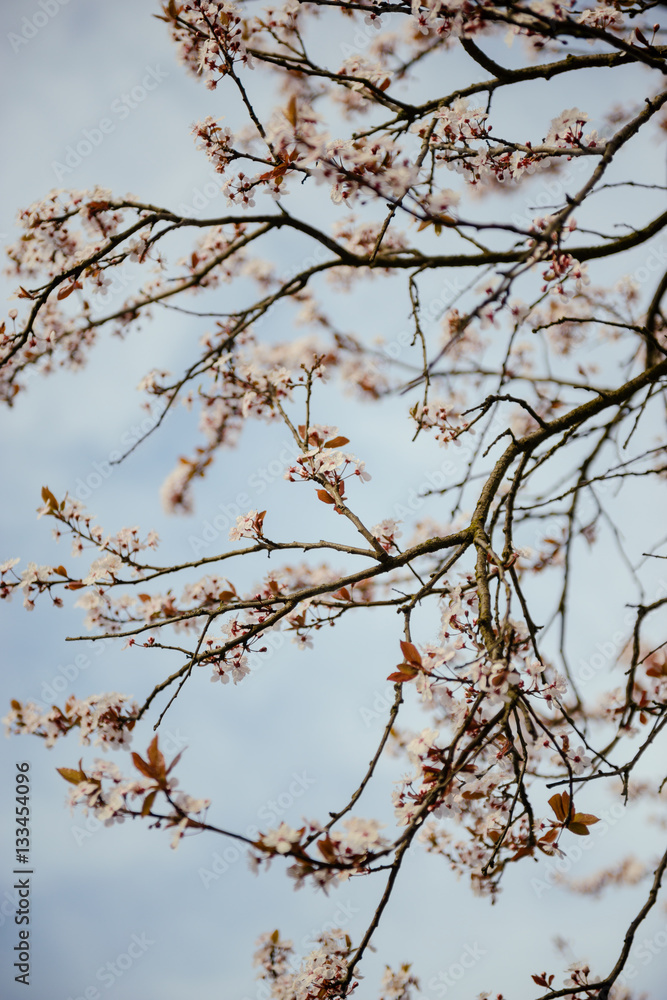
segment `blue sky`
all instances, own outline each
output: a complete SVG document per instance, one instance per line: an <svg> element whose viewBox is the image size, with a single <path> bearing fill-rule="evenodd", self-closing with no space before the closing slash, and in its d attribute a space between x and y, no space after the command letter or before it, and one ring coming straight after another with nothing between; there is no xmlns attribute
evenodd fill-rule
<svg viewBox="0 0 667 1000"><path fill-rule="evenodd" d="M76 763L82 751L73 739L47 752L36 739L1 741L0 782L6 793L0 856L0 944L5 964L17 939L13 922L11 793L15 761L30 760L33 794L33 994L54 1000L145 997L263 1000L250 963L258 933L278 927L298 944L332 922L360 935L381 887L367 879L345 884L326 897L303 890L295 895L280 865L255 878L234 845L213 836L189 837L173 852L167 835L137 823L100 830L64 807L65 787L54 768ZM0 242L12 240L15 212L55 186L85 188L98 184L173 207L207 202L206 213L224 210L224 199L211 190L210 170L189 135L193 119L219 114L223 95L209 93L180 68L154 3L119 0L113 3L22 2L0 6L0 31L4 150ZM242 831L273 816L298 826L302 816L322 818L345 801L375 747L397 647L396 620L379 615L371 631L355 625L318 634L314 651L302 654L286 643L237 688L208 685L206 676L188 688L167 716L162 738L168 757L187 747L179 772L183 789L212 799L211 821ZM287 434L279 428L251 428L242 455L226 454L197 496L196 513L189 519L168 518L159 507L158 488L177 457L193 440L194 418L179 412L121 466L103 476L108 458L142 418L136 382L155 363L176 366L188 347L181 323L162 316L126 342L104 340L84 373L63 373L37 384L2 417L3 503L0 560L15 555L42 563L70 555L51 540L48 524L34 517L44 483L59 496L93 481L88 504L109 531L130 523L156 529L165 540L163 559L187 558L195 536L282 452ZM372 997L384 961L414 960L426 997L471 996L486 988L528 997L525 956L531 956L529 973L563 966L553 951L553 933L566 928L577 958L583 951L604 970L620 945L618 920L603 906L530 883L545 866L518 866L493 909L434 861L418 854L402 873L391 913L384 919L358 995ZM140 695L165 672L165 665L107 642L102 648L64 642L82 631L80 612L39 606L30 616L17 601L1 609L4 646L2 677L3 712L9 698L49 700L51 691L85 695L110 689ZM338 411L335 390L324 392L322 405L342 414L355 433L354 448L377 477L360 503L383 518L445 458L425 443L408 458L399 478L392 474L392 454L409 439L401 415L377 414L348 399ZM622 852L638 835L635 821L613 815L608 832L577 865L581 874ZM615 626L602 593L599 612L578 627L580 658L587 660ZM390 816L387 789L405 768L391 757L380 766L380 783L359 814ZM296 506L279 477L268 471L276 524L291 531ZM364 311L350 305L350 320L382 330L394 307L376 294ZM460 989L452 993L447 977L467 948L478 956ZM634 914L645 889L620 891L616 913ZM319 533L318 513L296 500L301 531ZM104 137L78 164L68 150L98 132ZM26 993L3 972L2 996L12 1000ZM152 734L148 725L135 735L134 748L143 752ZM145 81L156 84L141 101L125 97ZM659 839L649 830L640 842L645 853L655 852ZM655 914L646 936L659 932L667 920L664 911ZM645 971L644 986L658 981L657 962ZM416 710L407 716L416 727L427 722ZM602 556L591 572L613 563ZM3 277L5 299L13 289Z"/></svg>

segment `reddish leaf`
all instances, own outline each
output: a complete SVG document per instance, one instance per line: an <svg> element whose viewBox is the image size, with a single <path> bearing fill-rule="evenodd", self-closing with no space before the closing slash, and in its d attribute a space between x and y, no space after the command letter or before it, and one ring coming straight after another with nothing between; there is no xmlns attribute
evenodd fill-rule
<svg viewBox="0 0 667 1000"><path fill-rule="evenodd" d="M88 204L88 209L93 213L107 210L109 207L109 202L101 200L91 200Z"/></svg>
<svg viewBox="0 0 667 1000"><path fill-rule="evenodd" d="M63 288L61 288L57 295L57 300L63 300L74 292L78 288L82 288L81 283L74 281L69 285Z"/></svg>
<svg viewBox="0 0 667 1000"><path fill-rule="evenodd" d="M323 502L332 505L333 505L337 502L332 498L329 495L326 491L322 489L318 489L316 492L319 499Z"/></svg>
<svg viewBox="0 0 667 1000"><path fill-rule="evenodd" d="M401 683L412 680L420 671L406 663L398 665L397 671L389 675L386 679L397 683Z"/></svg>
<svg viewBox="0 0 667 1000"><path fill-rule="evenodd" d="M151 779L155 780L157 776L154 772L152 767L141 758L139 754L132 752L131 756L136 769L145 776Z"/></svg>
<svg viewBox="0 0 667 1000"><path fill-rule="evenodd" d="M513 861L519 860L521 858L527 856L531 856L533 853L533 846L523 846L516 851L511 857L510 860Z"/></svg>
<svg viewBox="0 0 667 1000"><path fill-rule="evenodd" d="M401 641L400 646L406 661L410 664L422 667L422 659L420 653L412 643L405 641Z"/></svg>
<svg viewBox="0 0 667 1000"><path fill-rule="evenodd" d="M165 777L166 771L166 764L164 756L158 747L158 737L157 733L149 745L147 752L148 759L150 763L159 777Z"/></svg>
<svg viewBox="0 0 667 1000"><path fill-rule="evenodd" d="M324 444L324 448L332 449L333 448L337 448L349 443L349 439L345 437L341 436L337 436Z"/></svg>

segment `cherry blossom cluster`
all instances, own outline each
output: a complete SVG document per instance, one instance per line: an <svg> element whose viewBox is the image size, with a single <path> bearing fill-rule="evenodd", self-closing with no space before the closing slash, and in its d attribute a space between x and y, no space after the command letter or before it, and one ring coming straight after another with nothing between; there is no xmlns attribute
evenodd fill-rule
<svg viewBox="0 0 667 1000"><path fill-rule="evenodd" d="M231 161L238 155L233 147L233 134L228 127L222 128L216 120L209 116L200 122L195 123L192 130L198 141L196 148L204 151L218 173L223 173Z"/></svg>
<svg viewBox="0 0 667 1000"><path fill-rule="evenodd" d="M380 984L380 1000L412 1000L414 990L419 990L419 980L411 973L411 964L405 963L396 970L387 965Z"/></svg>
<svg viewBox="0 0 667 1000"><path fill-rule="evenodd" d="M378 540L385 551L390 552L397 549L396 539L401 537L402 533L398 526L400 522L393 519L385 519L371 528L371 532Z"/></svg>
<svg viewBox="0 0 667 1000"><path fill-rule="evenodd" d="M156 818L156 826L164 826L173 830L171 845L175 849L188 829L200 829L204 814L210 804L209 799L196 799L176 789L179 781L169 775L182 755L177 755L168 767L159 746L157 735L149 744L146 760L136 753L132 754L133 763L143 778L131 780L124 779L117 765L98 759L87 773L80 764L78 768L57 768L62 777L73 786L69 793L69 806L82 806L85 815L92 813L107 826L124 820L126 816L146 816ZM163 795L167 800L169 812L157 815L153 810L157 795Z"/></svg>
<svg viewBox="0 0 667 1000"><path fill-rule="evenodd" d="M369 197L378 197L393 201L400 201L419 180L419 169L413 162L408 153L404 152L387 136L380 135L353 140L338 140L328 143L323 153L318 159L318 166L310 171L317 181L331 185L331 200L336 204L364 204Z"/></svg>
<svg viewBox="0 0 667 1000"><path fill-rule="evenodd" d="M132 577L138 577L142 572L135 559L139 552L158 547L159 537L152 529L142 540L138 527L122 528L114 534L105 535L81 502L67 495L59 503L49 488L43 487L42 492L43 505L38 510L38 516L51 516L60 524L53 532L55 539L62 537L63 528L72 535L72 556L78 556L87 548L95 548L102 554L92 561L87 573L80 577L72 576L63 565L53 566L39 566L31 562L20 574L16 574L13 568L20 560L16 558L5 561L0 567L0 598L10 599L14 590L22 590L24 595L24 607L33 610L35 595L47 591L51 594L53 603L58 607L62 606L62 598L51 593L57 586L69 590L77 590L95 585L115 584L127 570ZM6 576L11 572L14 576L13 580Z"/></svg>
<svg viewBox="0 0 667 1000"><path fill-rule="evenodd" d="M239 446L248 419L282 426L290 439L285 480L313 483L315 498L338 514L335 537L268 537L272 511L237 506L228 541L173 566L152 564L159 537L128 526L107 535L78 501L43 490L40 511L90 564L80 572L11 558L0 564L0 598L21 591L28 610L44 592L59 606L71 590L96 638L117 635L134 656L183 656L179 666L135 702L117 693L69 698L62 709L13 701L5 722L10 732L38 735L50 746L77 727L82 744L125 749L139 721L160 703L161 719L185 684L208 673L223 698L283 636L307 651L323 627L377 613L397 613L396 661L368 664L395 692L370 719L378 731L377 750L351 800L326 823L289 817L251 842L204 819L208 801L183 794L154 739L131 781L105 761L59 770L71 787L70 800L110 825L131 814L172 830L174 847L189 830L246 840L254 869L286 861L293 885L327 889L350 877L388 878L386 895L357 951L342 930L322 934L310 955L300 958L276 930L261 937L256 962L273 1000L319 1000L348 996L358 986L356 972L408 849L417 843L481 894L495 898L509 865L567 853L572 837L587 837L596 824L587 789L621 784L627 801L659 802L658 783L635 779L634 766L660 737L667 700L667 661L655 623L667 597L644 597L592 688L572 669L569 626L580 547L613 544L641 590L665 543L635 540L616 529L617 490L650 474L664 480L664 446L656 436L666 369L662 250L615 287L594 287L585 268L650 242L663 228L662 207L649 217L652 187L642 188L642 218L615 216L602 234L590 226L589 195L630 204L636 185L619 180L633 140L663 127L666 96L636 83L664 69L664 45L640 2L416 0L412 4L296 2L254 11L224 0L167 0L161 11L188 70L224 94L226 119L205 116L191 130L218 177L230 211L207 220L105 191L53 192L20 214L21 237L8 251L18 304L0 330L0 396L10 404L33 372L81 367L103 328L121 335L163 307L195 331L191 358L173 375L156 362L138 388L164 405L159 423L175 403L198 408L200 441L176 462L161 491L166 511L192 513L196 485L211 472L222 449ZM420 481L405 473L406 501L380 500L367 524L344 491L352 477L372 478L336 426L319 423L340 387L369 402L397 400L416 426L417 448L466 441ZM630 95L623 107L602 109L598 92L588 114L558 96L562 80L625 66ZM404 757L410 769L395 782L393 826L356 813L357 804L386 752ZM370 317L365 280L390 278L405 307L397 316L347 329L358 305ZM595 896L603 883L633 884L652 872L627 858L581 881L578 890ZM408 963L384 971L381 1000L411 1000L419 985ZM514 114L517 95L535 79L544 90L542 118ZM596 996L590 969L579 961L564 984L570 996ZM435 71L451 51L471 70L464 87ZM425 712L425 725L404 727L403 702ZM326 50L326 29L341 22L347 40ZM270 563L241 586L247 557ZM532 982L558 995L554 973L537 972ZM186 244L171 263L165 251L174 232ZM517 38L523 51L502 53Z"/></svg>
<svg viewBox="0 0 667 1000"><path fill-rule="evenodd" d="M469 421L461 420L460 415L450 402L441 401L432 398L427 404L415 404L411 411L411 415L420 429L427 430L435 429L434 439L445 446L451 442L457 443L459 437L469 429L470 425Z"/></svg>
<svg viewBox="0 0 667 1000"><path fill-rule="evenodd" d="M126 748L130 743L138 706L125 695L116 693L105 693L78 700L73 694L61 709L56 706L46 710L32 702L24 704L14 700L10 711L3 719L8 734L28 733L43 737L46 746L52 747L59 738L78 727L81 744L101 746L103 750Z"/></svg>
<svg viewBox="0 0 667 1000"><path fill-rule="evenodd" d="M230 649L224 649L224 640L212 638L206 642L207 655L203 663L212 665L212 673L210 679L213 682L219 681L223 684L227 684L231 678L234 684L238 684L242 679L250 673L250 669L247 656L244 652L243 646L239 645L234 646ZM238 620L234 619L223 626L227 632L229 639L233 639L245 636L245 629L238 625Z"/></svg>
<svg viewBox="0 0 667 1000"><path fill-rule="evenodd" d="M333 505L335 510L340 511L340 501L345 501L345 480L353 475L359 477L362 483L372 478L365 468L365 463L349 453L340 451L341 446L348 443L348 439L337 433L338 428L325 425L314 425L306 429L305 426L299 429L307 448L294 464L285 471L285 478L292 483L299 480L318 482L330 488L316 491L319 499L326 503Z"/></svg>
<svg viewBox="0 0 667 1000"><path fill-rule="evenodd" d="M257 942L259 946L254 957L254 964L260 967L259 977L264 981L269 989L272 1000L341 1000L352 993L358 984L348 976L348 963L353 949L349 936L342 930L321 931L316 940L318 946L298 963L295 959L292 941L281 939L278 930L262 935Z"/></svg>
<svg viewBox="0 0 667 1000"><path fill-rule="evenodd" d="M208 89L215 89L222 78L232 71L236 63L252 65L248 57L244 37L245 23L236 4L222 0L189 0L177 7L172 2L165 6L163 19L170 24L173 37L178 46L179 58L193 74L203 77Z"/></svg>
<svg viewBox="0 0 667 1000"><path fill-rule="evenodd" d="M266 511L259 512L255 509L246 514L238 516L236 520L236 525L229 531L229 538L232 540L238 540L244 537L259 539L263 534L263 523Z"/></svg>

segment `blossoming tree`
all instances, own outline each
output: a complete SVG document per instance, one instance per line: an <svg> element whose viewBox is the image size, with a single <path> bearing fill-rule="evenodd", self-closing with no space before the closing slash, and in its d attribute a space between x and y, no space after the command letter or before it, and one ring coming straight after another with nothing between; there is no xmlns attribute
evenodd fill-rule
<svg viewBox="0 0 667 1000"><path fill-rule="evenodd" d="M1 597L21 592L26 607L73 598L86 614L89 641L116 639L128 647L179 652L180 666L137 698L111 692L47 708L13 700L6 722L12 732L39 735L51 746L75 729L83 744L123 751L139 719L151 718L157 735L121 768L106 758L59 769L75 803L108 823L134 815L173 832L172 846L193 830L244 841L256 869L284 859L295 882L330 891L343 879L365 875L379 886L365 932L355 941L342 929L322 934L316 950L300 956L276 929L262 934L255 961L275 1000L346 997L358 988L363 962L410 851L426 851L493 900L509 867L565 854L600 821L588 806L592 790L606 787L630 809L663 799L661 779L636 779L638 765L654 759L667 720L666 589L655 584L664 550L664 526L645 513L640 530L625 538L614 521L664 478L664 393L667 365L665 253L655 240L667 221L660 179L638 180L638 168L667 126L666 56L660 6L644 0L518 0L295 0L264 9L214 0L171 0L160 12L187 70L221 93L239 122L208 117L193 126L195 142L217 171L229 207L221 216L201 218L106 191L55 191L19 214L24 233L8 252L20 302L2 326L0 392L10 406L33 374L82 367L103 331L122 335L168 307L202 335L182 372L151 370L139 387L163 418L180 403L200 408L201 439L163 484L166 509L188 515L200 479L212 473L219 450L238 446L247 421L283 422L295 449L281 486L294 504L320 512L322 537L275 538L270 509L242 512L219 551L163 565L156 532L101 527L78 499L43 488L40 511L87 566L2 563ZM372 759L346 803L322 819L265 829L253 840L216 823L215 805L175 789L174 768L160 750L160 724L179 693L206 671L214 682L240 684L264 655L271 635L285 631L301 649L317 644L322 626L367 619L388 608L396 611L396 662L367 665L395 687ZM381 491L373 495L372 456L357 456L345 409L348 392L411 423L414 440L430 436L456 458L411 508L387 511ZM607 883L646 880L645 903L631 917L614 967L592 971L582 961L562 975L525 967L542 997L630 997L624 978L637 929L658 899L667 853L639 864L627 858L574 889L588 893ZM615 546L628 570L607 584L630 615L602 665L575 673L567 624L585 603L587 552ZM350 324L337 310L388 285L402 297L411 335L392 341ZM391 746L410 768L394 787L394 829L364 815L363 797ZM408 1000L418 989L417 969L389 966L377 989L384 1000ZM235 582L235 565L257 557L273 557L250 590ZM426 724L420 733L401 727L401 708L407 703L422 705ZM141 275L122 302L108 294L114 273ZM294 239L306 263L285 275L280 247ZM446 89L443 67L456 56L462 79ZM323 389L324 379L340 386L336 413ZM185 258L169 257L175 239L190 241ZM369 521L358 513L362 494L377 512ZM558 105L570 87L582 108ZM279 315L284 336L266 321Z"/></svg>

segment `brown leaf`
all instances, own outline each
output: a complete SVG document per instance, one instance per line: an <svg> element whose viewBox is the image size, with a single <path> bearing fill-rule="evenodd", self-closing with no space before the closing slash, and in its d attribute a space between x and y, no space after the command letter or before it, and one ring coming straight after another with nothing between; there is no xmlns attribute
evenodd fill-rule
<svg viewBox="0 0 667 1000"><path fill-rule="evenodd" d="M87 779L85 773L79 769L76 769L65 767L56 768L57 772L66 780L75 785Z"/></svg>
<svg viewBox="0 0 667 1000"><path fill-rule="evenodd" d="M587 827L583 824L577 823L572 821L567 825L567 829L574 834L581 836L588 836L590 832Z"/></svg>
<svg viewBox="0 0 667 1000"><path fill-rule="evenodd" d="M326 861L333 863L336 859L336 853L332 842L328 836L317 842L317 846L320 852Z"/></svg>
<svg viewBox="0 0 667 1000"><path fill-rule="evenodd" d="M329 449L341 447L346 444L349 443L349 439L343 436L337 436L324 444L324 448L328 448Z"/></svg>
<svg viewBox="0 0 667 1000"><path fill-rule="evenodd" d="M142 806L141 814L143 817L148 816L153 805L155 798L157 794L157 788L149 793L146 797Z"/></svg>
<svg viewBox="0 0 667 1000"><path fill-rule="evenodd" d="M555 793L548 801L549 804L552 808L557 818L561 822L565 822L569 812L570 800L569 795L566 791L561 794Z"/></svg>
<svg viewBox="0 0 667 1000"><path fill-rule="evenodd" d="M323 502L332 505L337 502L323 489L318 489L316 492L319 499Z"/></svg>
<svg viewBox="0 0 667 1000"><path fill-rule="evenodd" d="M288 103L287 108L285 113L286 117L292 126L295 126L297 121L297 98L293 94Z"/></svg>
<svg viewBox="0 0 667 1000"><path fill-rule="evenodd" d="M51 509L58 508L58 503L56 498L46 485L41 490L41 496L44 503L48 505Z"/></svg>
<svg viewBox="0 0 667 1000"><path fill-rule="evenodd" d="M180 760L183 754L183 751L180 751L172 761L167 769L166 773L169 774L176 766Z"/></svg>
<svg viewBox="0 0 667 1000"><path fill-rule="evenodd" d="M599 819L595 816L591 814L581 813L576 812L572 818L572 822L577 822L589 826L599 822Z"/></svg>

